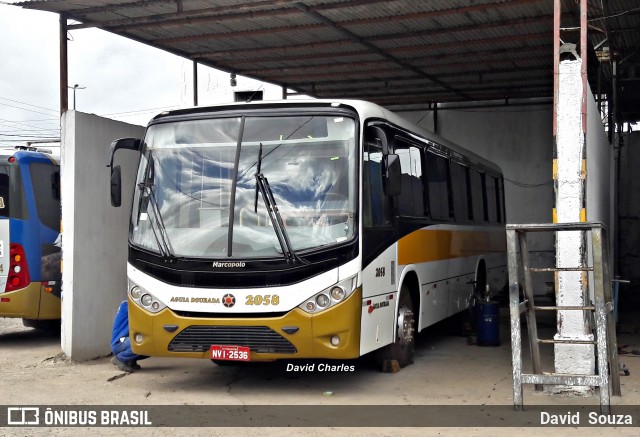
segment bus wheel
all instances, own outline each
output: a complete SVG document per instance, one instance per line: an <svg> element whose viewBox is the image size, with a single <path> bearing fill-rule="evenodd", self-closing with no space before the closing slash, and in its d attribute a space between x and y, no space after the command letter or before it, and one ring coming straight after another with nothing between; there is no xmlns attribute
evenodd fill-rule
<svg viewBox="0 0 640 437"><path fill-rule="evenodd" d="M59 333L61 329L61 321L58 319L50 320L22 319L24 327L36 328L35 329L49 332L54 333Z"/></svg>
<svg viewBox="0 0 640 437"><path fill-rule="evenodd" d="M381 367L383 372L396 372L400 369L414 362L415 350L415 342L414 338L415 328L415 317L413 311L413 303L411 297L407 288L403 286L401 290L398 308L396 334L395 342L380 349L376 352L376 360Z"/></svg>

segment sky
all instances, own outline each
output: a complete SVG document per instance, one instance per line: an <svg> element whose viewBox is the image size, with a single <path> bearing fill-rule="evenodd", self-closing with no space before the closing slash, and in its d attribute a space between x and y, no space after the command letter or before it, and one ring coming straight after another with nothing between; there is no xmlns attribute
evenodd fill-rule
<svg viewBox="0 0 640 437"><path fill-rule="evenodd" d="M193 106L192 77L193 65L191 61L97 29L82 29L68 32L68 86L79 85L76 93L76 110L139 125L146 125L151 118L164 110ZM29 10L7 4L12 2L0 1L0 147L23 145L28 139L59 138L59 18L58 14ZM206 67L198 66L199 104L203 105L233 101L233 91L264 90L265 100L281 97L281 87L238 76L238 86L232 89L229 84L229 74ZM73 90L69 89L69 108L73 109Z"/></svg>

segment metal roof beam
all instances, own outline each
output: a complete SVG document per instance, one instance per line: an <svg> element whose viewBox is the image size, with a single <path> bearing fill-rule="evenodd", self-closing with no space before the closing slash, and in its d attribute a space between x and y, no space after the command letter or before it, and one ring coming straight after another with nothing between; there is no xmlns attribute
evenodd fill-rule
<svg viewBox="0 0 640 437"><path fill-rule="evenodd" d="M375 53L379 54L386 59L418 75L422 76L439 85L443 88L458 95L463 98L469 98L464 93L449 86L436 77L428 74L421 70L387 53L383 50L348 30L341 27L331 20L317 12L310 10L304 3L299 3L295 5L302 11L315 20L334 29L346 37L356 42Z"/></svg>
<svg viewBox="0 0 640 437"><path fill-rule="evenodd" d="M442 103L455 102L459 101L454 96L445 94L429 94L423 95L418 93L412 95L397 97L393 95L376 97L377 98L367 98L363 96L363 100L368 100L379 104L383 106L391 105L412 104L423 104L429 102L437 102ZM537 92L516 92L507 97L510 99L519 99L528 98L547 97L552 88L550 85L549 89L541 89ZM506 95L499 93L479 93L473 95L475 101L481 101L504 100Z"/></svg>
<svg viewBox="0 0 640 437"><path fill-rule="evenodd" d="M233 20L252 19L264 17L281 16L289 14L298 14L297 10L285 7L260 11L251 10L247 12L237 12L237 10L255 6L252 4L232 6L228 6L191 11L185 11L172 13L153 15L145 17L121 19L97 23L88 22L81 24L70 26L70 30L94 27L120 32L145 29L156 29L170 27L178 27L184 25L195 25L228 20ZM210 15L213 10L218 10L222 11L231 10L235 13L222 15ZM259 2L272 7L278 4L271 1ZM285 3L294 3L300 0L293 0Z"/></svg>
<svg viewBox="0 0 640 437"><path fill-rule="evenodd" d="M347 78L342 77L336 80L310 81L288 82L300 88L308 89L310 87L314 87L317 89L343 89L348 90L356 88L361 88L366 89L371 86L375 86L381 84L388 84L414 82L419 85L422 78L414 76L400 75L388 77L373 77L368 75L363 77ZM547 73L552 69L549 67L542 67L538 68L525 68L495 71L487 70L480 72L452 74L448 77L461 79L457 81L451 81L452 84L474 84L468 79L463 80L462 78L474 76L472 79L479 83L478 80L481 75L484 82L488 83L494 80L493 76L497 74L511 75L525 72L528 73L527 79L530 79L532 74L537 72L542 74ZM499 80L507 81L501 78Z"/></svg>
<svg viewBox="0 0 640 437"><path fill-rule="evenodd" d="M293 26L285 26L274 28L268 28L254 29L236 32L230 32L210 34L205 34L166 38L158 38L152 41L155 44L163 45L167 44L171 45L173 44L186 42L189 43L197 41L210 40L208 41L242 37L247 36L252 36L277 33L288 33L295 32L313 30L326 27L320 23L312 23Z"/></svg>
<svg viewBox="0 0 640 437"><path fill-rule="evenodd" d="M434 29L417 32L390 34L370 37L369 41L395 40L405 38L411 38L477 30L482 29L491 29L497 27L522 26L538 22L552 21L553 15L541 15L534 17L528 17L489 23L479 24L475 23L471 25L440 29ZM464 13L474 10L515 4L537 2L541 0L513 0L509 2L491 3L461 8L411 13L392 17L394 21ZM256 34L256 30L216 33L159 39L155 41L165 43L190 42L204 40L216 40ZM274 15L291 14L292 10L279 9L272 11L266 11L248 15L242 13L211 17L208 21L216 21L248 19ZM389 17L377 17L373 18L336 22L331 21L334 25L342 29L359 25L387 21ZM306 27L307 25L294 26L284 26L275 28L259 29L260 33L277 33L304 30L318 26ZM322 8L306 6L303 2L296 2L294 6L306 8L309 13L314 12ZM199 19L186 20L184 24L199 24ZM111 30L118 31L131 30L131 26ZM338 40L331 43L339 43ZM318 13L320 17L324 16Z"/></svg>
<svg viewBox="0 0 640 437"><path fill-rule="evenodd" d="M373 77L367 74L366 78L357 78L317 81L304 81L308 76L305 75L300 81L286 81L296 86L303 87L312 85L317 87L321 86L337 84L349 84L348 89L359 86L366 87L371 83L399 81L413 80L420 79L420 77L403 75L388 77ZM451 73L447 77L467 77L473 75L480 77L481 75L485 81L492 75L501 75L528 72L526 73L543 72L550 73L552 70L552 66L543 66L534 68L529 67L493 70L489 69L466 72ZM326 75L326 77L334 77L337 75ZM285 76L277 76L280 78ZM551 77L548 78L551 82Z"/></svg>
<svg viewBox="0 0 640 437"><path fill-rule="evenodd" d="M110 12L113 13L128 9L146 7L159 4L165 4L176 5L176 0L140 0L127 3L110 4L103 6L88 7L84 8L77 6L76 9L67 10L70 16L77 17L90 14ZM28 3L22 6L25 8L30 8ZM82 14L77 14L79 10ZM183 2L188 0L180 0Z"/></svg>
<svg viewBox="0 0 640 437"><path fill-rule="evenodd" d="M109 28L115 31L124 31L136 29L170 27L185 24L191 25L240 19L248 19L278 15L294 12L295 2L299 4L300 0L278 0L272 1L264 0L258 2L183 11L107 21L99 23L90 23L86 17L92 13L105 12L115 12L126 7L145 7L150 1L144 1L126 4L121 7L110 6L106 11L101 8L91 8L79 9L80 13L73 16L78 19L84 24L72 25L69 29L78 29L90 27ZM476 5L413 13L393 16L393 20L404 20L420 18L430 18L449 15L474 12L490 8L514 6L539 2L544 0L509 0L511 1L492 2ZM379 3L389 3L389 0L352 0L345 3L333 3L307 6L311 11L322 11L350 8ZM351 24L372 24L387 21L389 17L376 17L366 19L354 20ZM256 12L256 8L270 8L264 11ZM234 14L224 15L220 14L231 10ZM162 0L155 3L173 3L166 0Z"/></svg>
<svg viewBox="0 0 640 437"><path fill-rule="evenodd" d="M196 53L192 55L192 59L201 59L223 57L226 61L242 63L277 62L291 60L348 57L370 54L370 51L353 51L321 53L317 51L326 45L335 44L331 42L324 43L314 43L291 46L284 46L259 49L244 49ZM524 34L511 36L507 39L503 37L483 38L445 43L440 43L411 45L390 49L394 52L413 52L423 50L427 47L431 50L437 50L458 48L470 45L494 45L498 47L510 42L532 40L548 40L548 33L538 33ZM276 58L272 57L260 57L256 55L280 51L291 53L290 56ZM343 46L352 45L354 42L339 41ZM228 59L235 55L246 59ZM296 52L308 53L311 49L314 53L305 55Z"/></svg>
<svg viewBox="0 0 640 437"><path fill-rule="evenodd" d="M71 26L71 29L79 29L92 27L105 28L116 31L121 31L150 28L176 27L185 24L191 25L209 23L213 21L220 22L228 20L278 16L289 13L300 13L293 6L298 0L263 0L261 1L237 4L169 13L106 21L98 23L90 22ZM388 3L389 0L353 0L348 3L337 3L312 6L314 10L342 9L346 7L352 7L380 3ZM84 13L88 9L82 9L83 14L76 16L81 21L89 21L86 16L100 11L89 10L89 13ZM233 11L233 14L221 15L223 12ZM255 11L264 7L265 11Z"/></svg>
<svg viewBox="0 0 640 437"><path fill-rule="evenodd" d="M504 57L505 49L490 51L460 53L453 55L446 55L441 57L429 56L412 57L411 61L419 68L440 69L463 68L476 70L476 63L496 65L512 64L517 61L532 61L548 60L549 47L545 45L522 50L508 58ZM237 72L253 74L265 74L294 72L299 74L308 71L315 71L321 68L327 71L341 71L353 69L353 62L349 60L345 62L331 62L268 68L257 67L250 69L238 69ZM260 61L251 60L241 61L233 61L234 66L246 64L255 65L261 62L282 62L282 59L264 59ZM380 65L380 61L357 61L357 67L374 67ZM454 58L458 59L454 62L436 62ZM289 60L300 60L300 56ZM474 63L471 59L480 59ZM358 52L366 55L369 52ZM302 59L313 59L311 57Z"/></svg>
<svg viewBox="0 0 640 437"><path fill-rule="evenodd" d="M375 96L387 95L390 91L395 95L407 95L418 92L439 92L439 90L431 90L423 84L411 85L399 85L396 84L388 86L370 87L364 90L344 89L320 90L324 96L331 95L348 97L365 94L372 97ZM516 82L511 82L506 86L501 86L499 82L492 86L481 86L469 88L469 92L507 90L522 89L520 90L530 89L549 88L551 84L548 78L537 79L538 84L531 80Z"/></svg>

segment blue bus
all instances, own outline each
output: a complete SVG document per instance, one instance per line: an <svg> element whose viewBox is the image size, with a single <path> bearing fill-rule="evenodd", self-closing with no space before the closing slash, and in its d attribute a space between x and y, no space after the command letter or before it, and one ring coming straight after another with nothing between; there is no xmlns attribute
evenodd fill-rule
<svg viewBox="0 0 640 437"><path fill-rule="evenodd" d="M61 314L61 257L60 238L60 163L50 152L31 147L17 147L0 150L0 317L22 318L25 326L44 328L59 325Z"/></svg>

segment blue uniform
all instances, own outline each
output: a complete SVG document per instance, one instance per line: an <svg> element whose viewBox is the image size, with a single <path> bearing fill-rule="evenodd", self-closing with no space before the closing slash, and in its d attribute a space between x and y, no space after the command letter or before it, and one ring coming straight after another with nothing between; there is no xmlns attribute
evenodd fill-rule
<svg viewBox="0 0 640 437"><path fill-rule="evenodd" d="M127 301L123 301L119 307L115 317L112 331L111 344L111 349L114 356L120 361L126 363L130 363L142 359L147 358L147 356L141 356L132 352L129 335L128 314L128 306Z"/></svg>

